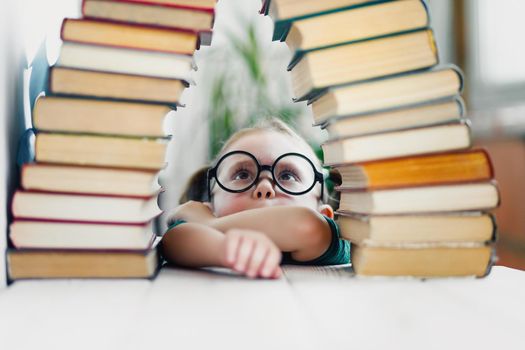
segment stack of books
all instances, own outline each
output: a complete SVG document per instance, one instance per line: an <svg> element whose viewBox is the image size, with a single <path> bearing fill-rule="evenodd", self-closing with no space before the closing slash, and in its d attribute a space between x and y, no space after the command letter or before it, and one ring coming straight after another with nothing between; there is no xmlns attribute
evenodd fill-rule
<svg viewBox="0 0 525 350"><path fill-rule="evenodd" d="M322 145L325 165L333 167L341 176L342 184L337 188L341 196L338 219L343 237L352 242L352 263L356 273L362 275L410 276L422 277L487 275L494 260L495 220L487 211L500 204L489 155L484 150L472 150L469 123L465 118L465 108L461 95L463 78L459 68L452 66L438 66L438 53L425 2L420 0L387 1L337 0L325 1L265 0L261 11L271 16L275 22L273 39L285 42L294 54L289 66L295 100L308 102L312 109L315 124L327 130L330 139Z"/></svg>
<svg viewBox="0 0 525 350"><path fill-rule="evenodd" d="M154 276L158 266L158 260L154 245L154 220L161 212L157 203L160 187L157 180L159 171L165 166L165 153L170 136L166 127L166 118L179 104L181 94L190 82L194 51L203 43L210 44L214 13L215 0L190 1L186 0L85 0L82 5L83 19L64 19L61 34L63 43L57 64L50 68L48 91L35 102L32 114L35 133L34 162L24 164L21 174L21 189L15 193L12 203L13 220L9 235L13 248L7 254L10 280L33 278L95 277L105 278Z"/></svg>

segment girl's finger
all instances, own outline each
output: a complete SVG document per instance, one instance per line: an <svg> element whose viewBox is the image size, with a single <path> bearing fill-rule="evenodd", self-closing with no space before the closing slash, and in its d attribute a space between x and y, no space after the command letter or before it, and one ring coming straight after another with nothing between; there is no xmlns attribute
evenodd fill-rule
<svg viewBox="0 0 525 350"><path fill-rule="evenodd" d="M281 257L281 253L276 249L271 249L262 265L261 266L260 275L265 278L272 277L273 272L274 272L277 266L278 268L280 263Z"/></svg>
<svg viewBox="0 0 525 350"><path fill-rule="evenodd" d="M282 268L279 266L277 266L275 270L273 272L271 276L271 278L273 278L277 279L281 277L282 275Z"/></svg>
<svg viewBox="0 0 525 350"><path fill-rule="evenodd" d="M240 244L241 236L239 235L233 234L229 234L228 236L227 234L226 245L226 262L227 266L232 266L235 262L237 254L238 249Z"/></svg>
<svg viewBox="0 0 525 350"><path fill-rule="evenodd" d="M268 246L264 244L256 243L247 267L246 274L248 277L252 278L256 277L261 266L264 262L266 257L269 252Z"/></svg>
<svg viewBox="0 0 525 350"><path fill-rule="evenodd" d="M236 261L234 267L235 270L241 272L245 272L249 258L252 252L254 245L254 241L251 239L244 236L240 238L239 247L237 251Z"/></svg>

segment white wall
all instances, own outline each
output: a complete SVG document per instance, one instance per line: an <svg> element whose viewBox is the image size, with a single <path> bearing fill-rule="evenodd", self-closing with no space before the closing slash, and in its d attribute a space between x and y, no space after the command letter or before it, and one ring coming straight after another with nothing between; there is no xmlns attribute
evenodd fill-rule
<svg viewBox="0 0 525 350"><path fill-rule="evenodd" d="M434 32L439 52L440 63L445 64L454 63L455 54L454 50L455 40L454 42L455 35L453 25L453 0L428 0L427 2L429 6L431 21L431 25Z"/></svg>
<svg viewBox="0 0 525 350"><path fill-rule="evenodd" d="M3 253L7 245L7 227L10 211L9 207L12 195L18 184L19 176L16 160L16 154L19 139L25 128L23 109L23 76L28 60L31 61L40 44L44 39L48 38L49 58L53 60L57 55L60 42L59 37L59 29L63 16L76 16L80 11L80 0L50 0L45 2L34 0L23 0L21 1L6 1L2 3L3 8L0 12L0 73L0 129L2 134L0 138L0 250L1 254L0 265L0 286L5 286L5 261Z"/></svg>
<svg viewBox="0 0 525 350"><path fill-rule="evenodd" d="M0 138L0 251L1 255L0 268L0 287L5 285L5 265L4 252L7 246L7 229L10 198L16 183L17 170L15 164L15 151L18 137L22 130L16 122L17 108L17 101L20 97L21 86L19 81L21 69L24 64L22 49L18 36L18 24L15 6L10 2L6 2L0 14L0 56L0 129L2 134Z"/></svg>

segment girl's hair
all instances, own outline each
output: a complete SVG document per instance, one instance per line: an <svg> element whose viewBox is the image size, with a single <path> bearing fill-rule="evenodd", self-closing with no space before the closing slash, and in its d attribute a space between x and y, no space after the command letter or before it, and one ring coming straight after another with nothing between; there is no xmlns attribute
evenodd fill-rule
<svg viewBox="0 0 525 350"><path fill-rule="evenodd" d="M230 146L238 140L245 136L255 132L268 131L272 131L287 135L294 139L306 150L310 153L308 155L317 167L321 167L321 162L309 144L301 136L285 123L279 119L271 117L261 120L251 127L241 129L234 133L230 137L223 145L219 153L212 162L212 164L223 155ZM179 200L181 204L191 200L203 202L209 201L207 193L207 171L210 166L206 166L196 171L189 179L183 192ZM325 194L322 200L325 204L329 201L328 192L325 185Z"/></svg>

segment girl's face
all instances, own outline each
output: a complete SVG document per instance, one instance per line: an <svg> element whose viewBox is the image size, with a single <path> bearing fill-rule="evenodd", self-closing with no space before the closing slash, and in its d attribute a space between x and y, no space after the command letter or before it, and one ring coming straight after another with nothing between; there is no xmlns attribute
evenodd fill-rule
<svg viewBox="0 0 525 350"><path fill-rule="evenodd" d="M212 203L214 214L219 217L228 215L245 210L273 206L303 206L318 210L319 205L321 186L318 182L311 191L305 194L297 196L288 194L282 191L273 183L272 176L268 170L260 173L259 181L245 192L237 193L228 192L215 185L212 189ZM253 154L260 165L272 165L279 156L286 153L294 152L302 154L311 159L312 151L290 136L276 131L256 131L243 136L230 145L224 152L225 153L236 150L242 150Z"/></svg>

